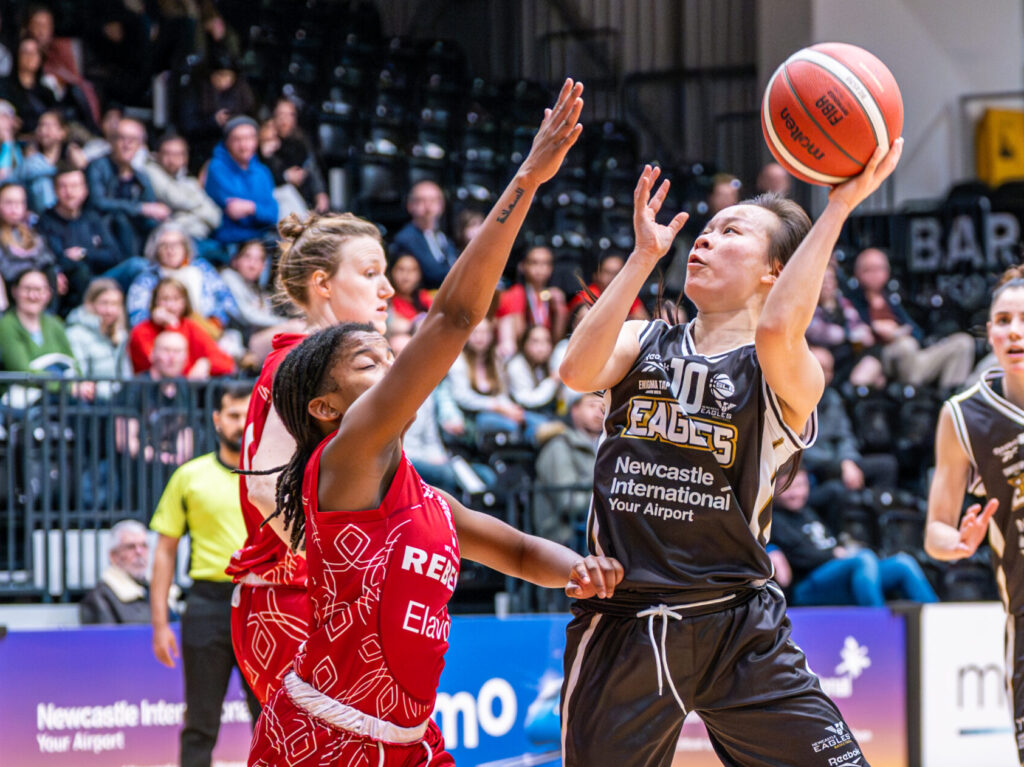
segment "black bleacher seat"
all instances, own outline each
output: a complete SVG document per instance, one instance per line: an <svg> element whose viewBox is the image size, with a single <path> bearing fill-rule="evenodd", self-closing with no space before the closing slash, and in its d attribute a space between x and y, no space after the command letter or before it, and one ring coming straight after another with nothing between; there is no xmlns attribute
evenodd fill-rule
<svg viewBox="0 0 1024 767"><path fill-rule="evenodd" d="M993 211L1016 211L1019 215L1024 216L1024 179L1004 182L989 194Z"/></svg>
<svg viewBox="0 0 1024 767"><path fill-rule="evenodd" d="M638 162L638 144L635 134L627 124L610 120L602 123L596 138L591 144L593 148L590 164L592 174L599 177L618 171L624 171L631 175Z"/></svg>
<svg viewBox="0 0 1024 767"><path fill-rule="evenodd" d="M349 112L338 114L333 111L335 104L328 101L319 114L317 130L321 158L327 167L334 167L344 164L351 156L359 142L360 134L360 122Z"/></svg>

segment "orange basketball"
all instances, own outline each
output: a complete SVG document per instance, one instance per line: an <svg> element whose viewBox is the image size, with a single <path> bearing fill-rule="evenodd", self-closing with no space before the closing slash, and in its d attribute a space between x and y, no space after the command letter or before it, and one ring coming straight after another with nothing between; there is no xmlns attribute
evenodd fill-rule
<svg viewBox="0 0 1024 767"><path fill-rule="evenodd" d="M903 105L899 87L889 69L876 57L860 47L843 43L823 43L800 50L788 58L774 73L765 91L761 114L762 128L768 147L778 162L794 176L812 184L835 185L860 173L878 145L887 147L902 133Z"/></svg>

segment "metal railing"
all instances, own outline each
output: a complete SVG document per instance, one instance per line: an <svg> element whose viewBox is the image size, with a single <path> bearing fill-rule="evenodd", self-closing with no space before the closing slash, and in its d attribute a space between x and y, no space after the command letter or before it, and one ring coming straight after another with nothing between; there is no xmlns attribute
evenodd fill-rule
<svg viewBox="0 0 1024 767"><path fill-rule="evenodd" d="M0 597L17 596L66 601L75 590L90 588L106 563L106 531L119 520L134 519L147 524L172 472L184 462L217 447L211 419L219 383L178 380L158 382L144 379L87 381L71 378L45 378L24 374L0 373Z"/></svg>
<svg viewBox="0 0 1024 767"><path fill-rule="evenodd" d="M96 584L106 566L109 529L120 520L133 519L147 525L171 474L181 463L217 448L211 417L218 397L218 382L156 381L145 379L86 381L79 379L0 373L0 599L27 599L48 602L69 602ZM536 498L544 494L553 513L566 514L565 503L574 506L569 516L574 519L571 542L579 551L590 483L548 486L531 482L532 466L523 465L513 484L498 491L504 499L504 519L514 526L533 533ZM471 566L463 585L470 590L497 591L503 589L509 594L509 609L516 612L565 606L556 593ZM188 545L184 537L179 548L178 583L187 586ZM533 464L532 450L513 458Z"/></svg>

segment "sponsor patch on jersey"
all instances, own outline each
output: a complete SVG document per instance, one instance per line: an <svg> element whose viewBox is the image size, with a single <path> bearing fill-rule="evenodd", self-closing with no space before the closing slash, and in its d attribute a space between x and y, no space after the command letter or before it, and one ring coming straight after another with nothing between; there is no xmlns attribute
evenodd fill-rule
<svg viewBox="0 0 1024 767"><path fill-rule="evenodd" d="M664 379L650 378L646 379L642 378L638 380L638 388L644 392L661 392L667 390L670 382Z"/></svg>
<svg viewBox="0 0 1024 767"><path fill-rule="evenodd" d="M736 391L735 385L726 373L716 373L710 378L709 388L716 399L723 400L732 397Z"/></svg>

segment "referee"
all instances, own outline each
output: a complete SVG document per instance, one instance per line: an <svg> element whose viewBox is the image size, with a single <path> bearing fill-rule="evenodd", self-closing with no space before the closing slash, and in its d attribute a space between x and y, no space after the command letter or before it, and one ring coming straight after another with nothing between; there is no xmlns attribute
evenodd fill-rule
<svg viewBox="0 0 1024 767"><path fill-rule="evenodd" d="M185 717L180 742L180 766L185 767L209 767L220 725L222 706L235 660L231 642L231 599L234 585L224 571L233 552L244 544L246 532L239 501L239 477L232 472L239 466L241 444L251 387L232 382L219 390L219 401L212 417L219 444L216 451L194 459L177 468L168 482L149 526L159 534L151 584L151 616L154 654L161 663L173 669L178 652L177 642L168 622L167 600L175 569L178 540L188 530L191 540L189 575L193 582L187 599L181 627L181 651L185 681ZM259 713L259 704L243 681L254 722Z"/></svg>

